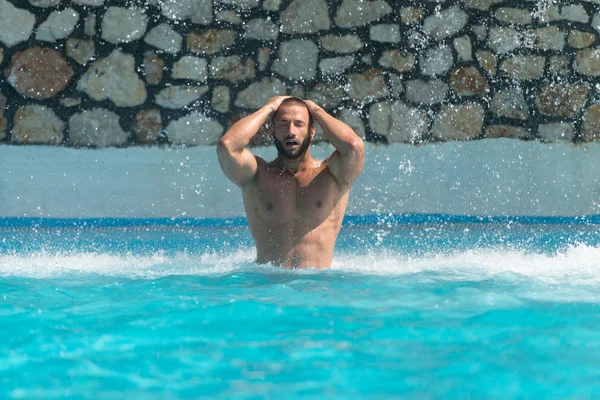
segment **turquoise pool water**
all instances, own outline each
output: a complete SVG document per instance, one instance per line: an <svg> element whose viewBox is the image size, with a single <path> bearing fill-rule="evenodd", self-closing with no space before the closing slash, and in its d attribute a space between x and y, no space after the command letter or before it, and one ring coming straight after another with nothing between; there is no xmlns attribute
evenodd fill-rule
<svg viewBox="0 0 600 400"><path fill-rule="evenodd" d="M409 221L383 218L377 221L359 220L343 225L331 271L292 271L253 264L254 251L248 229L240 222L189 224L100 224L95 228L53 222L49 224L11 221L0 225L0 398L137 398L154 399L199 398L332 398L597 398L600 394L600 335L600 235L596 221L570 220L474 220L414 219Z"/></svg>

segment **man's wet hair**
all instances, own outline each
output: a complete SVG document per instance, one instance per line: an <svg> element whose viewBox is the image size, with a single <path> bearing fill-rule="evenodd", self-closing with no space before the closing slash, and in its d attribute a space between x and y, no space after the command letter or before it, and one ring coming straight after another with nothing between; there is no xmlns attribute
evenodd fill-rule
<svg viewBox="0 0 600 400"><path fill-rule="evenodd" d="M282 106L291 105L297 105L305 107L307 109L309 117L308 125L308 129L312 128L314 122L311 114L305 102L301 99L294 97L289 97L282 101L277 111L273 114L272 119L273 124L275 120L275 118L279 110Z"/></svg>

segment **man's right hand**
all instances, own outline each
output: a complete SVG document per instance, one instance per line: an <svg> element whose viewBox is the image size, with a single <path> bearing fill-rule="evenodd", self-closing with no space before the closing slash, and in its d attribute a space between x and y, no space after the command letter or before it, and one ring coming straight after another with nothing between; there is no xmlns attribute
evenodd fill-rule
<svg viewBox="0 0 600 400"><path fill-rule="evenodd" d="M264 106L270 108L271 112L271 113L275 113L279 108L282 102L286 99L292 97L290 96L277 96L270 98L268 102Z"/></svg>

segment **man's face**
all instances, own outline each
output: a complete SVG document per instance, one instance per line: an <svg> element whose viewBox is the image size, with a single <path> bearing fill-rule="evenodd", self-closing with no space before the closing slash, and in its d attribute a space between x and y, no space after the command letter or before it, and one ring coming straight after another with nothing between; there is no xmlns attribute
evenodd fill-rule
<svg viewBox="0 0 600 400"><path fill-rule="evenodd" d="M300 157L305 154L311 142L315 130L314 126L309 129L309 112L307 108L301 105L293 104L289 104L280 107L273 117L274 129L274 139L276 147L280 155L289 159L295 159Z"/></svg>

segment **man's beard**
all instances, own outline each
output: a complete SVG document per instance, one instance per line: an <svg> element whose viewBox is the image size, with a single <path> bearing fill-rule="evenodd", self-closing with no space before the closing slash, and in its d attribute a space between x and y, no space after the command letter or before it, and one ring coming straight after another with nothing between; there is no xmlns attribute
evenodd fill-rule
<svg viewBox="0 0 600 400"><path fill-rule="evenodd" d="M309 147L311 142L311 137L309 132L306 137L299 147L295 150L287 150L282 143L275 138L274 142L279 154L285 158L290 159L296 159L300 157L305 154Z"/></svg>

